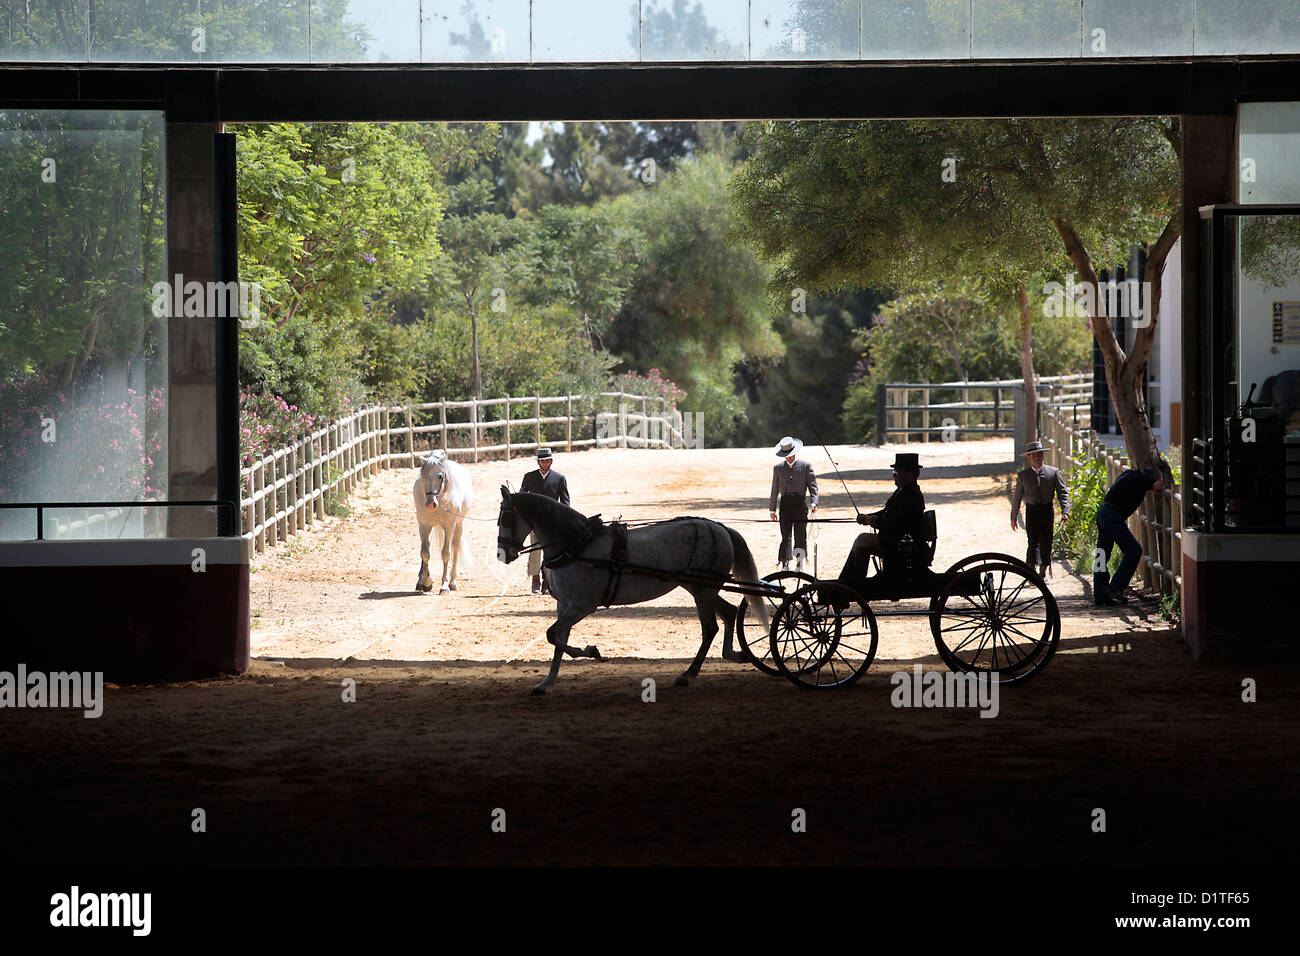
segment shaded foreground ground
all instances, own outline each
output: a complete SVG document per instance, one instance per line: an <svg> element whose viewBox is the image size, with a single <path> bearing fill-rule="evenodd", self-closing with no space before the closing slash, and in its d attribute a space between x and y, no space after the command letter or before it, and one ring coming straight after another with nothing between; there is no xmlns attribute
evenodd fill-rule
<svg viewBox="0 0 1300 956"><path fill-rule="evenodd" d="M10 860L58 864L373 864L978 864L982 863L1281 864L1294 861L1300 839L1289 819L1300 789L1296 762L1300 701L1293 664L1194 664L1170 633L1067 639L1051 665L1025 687L1003 691L995 720L972 711L892 708L888 664L847 690L813 694L739 666L714 661L689 689L670 686L683 661L630 659L570 664L550 698L527 697L542 665L369 661L345 665L257 663L245 677L190 684L111 689L100 720L65 711L7 710L0 717L0 751L6 755L0 786L0 838ZM1242 677L1258 680L1259 703L1241 702ZM341 680L357 678L357 703L341 702ZM792 809L807 811L807 833L791 833ZM206 810L207 833L191 833L191 811ZM658 681L657 702L640 700L644 677ZM493 808L506 810L507 833L490 831ZM1106 810L1107 833L1091 832L1094 807Z"/></svg>
<svg viewBox="0 0 1300 956"><path fill-rule="evenodd" d="M1001 693L997 718L980 718L977 710L894 708L890 674L915 665L942 671L925 620L882 620L878 662L859 685L815 694L711 655L692 687L671 686L698 644L698 625L683 591L644 606L603 610L574 630L576 644L597 643L611 661L566 663L549 698L526 695L545 670L538 637L553 617L552 600L527 593L522 569L492 563L498 483L519 478L529 462L474 465L479 500L469 530L478 563L454 595L415 595L417 547L409 470L382 474L353 497L353 517L319 528L257 560L252 588L255 661L247 675L189 684L111 688L99 720L68 711L0 710L0 842L10 859L47 864L971 864L994 863L1291 864L1300 846L1290 815L1300 792L1298 667L1283 663L1194 664L1148 603L1094 610L1084 581L1061 570L1052 582L1063 616L1062 646L1050 665L1026 686ZM771 452L733 449L666 453L615 450L560 457L580 510L637 518L699 513L734 524L752 544L761 572L772 568L777 530L764 520ZM940 568L973 551L1020 552L1024 536L1010 531L1004 485L1010 442L923 446L927 502L938 510ZM889 492L891 448L834 448L859 507L877 509ZM834 575L858 527L832 523L817 531L824 577ZM823 476L824 516L852 515L843 487ZM1258 681L1258 704L1240 700L1245 677ZM795 808L807 812L807 833L790 830ZM195 808L206 812L207 833L190 829ZM657 681L657 701L641 700L646 677ZM341 700L346 678L356 680L356 703ZM491 831L496 808L505 810L506 833ZM1106 813L1106 833L1092 832L1097 808Z"/></svg>

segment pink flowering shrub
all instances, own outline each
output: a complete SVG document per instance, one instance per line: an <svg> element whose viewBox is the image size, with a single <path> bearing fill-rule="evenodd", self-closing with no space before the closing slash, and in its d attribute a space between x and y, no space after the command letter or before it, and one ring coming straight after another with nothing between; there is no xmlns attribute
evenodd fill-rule
<svg viewBox="0 0 1300 956"><path fill-rule="evenodd" d="M260 394L241 388L240 401L241 467L248 467L255 461L304 436L325 423L325 419L318 419L289 404L280 396Z"/></svg>
<svg viewBox="0 0 1300 956"><path fill-rule="evenodd" d="M167 478L164 469L162 417L165 406L164 390L156 387L143 395L127 388L124 401L76 404L70 391L62 390L56 375L31 375L16 383L0 383L0 500L131 501L163 496ZM52 429L41 422L52 419ZM42 440L48 434L54 441Z"/></svg>
<svg viewBox="0 0 1300 956"><path fill-rule="evenodd" d="M653 368L644 376L636 372L628 372L616 376L613 381L613 388L630 394L643 395L651 399L664 398L668 410L675 409L677 403L686 397L687 392L668 379L662 376L659 368Z"/></svg>

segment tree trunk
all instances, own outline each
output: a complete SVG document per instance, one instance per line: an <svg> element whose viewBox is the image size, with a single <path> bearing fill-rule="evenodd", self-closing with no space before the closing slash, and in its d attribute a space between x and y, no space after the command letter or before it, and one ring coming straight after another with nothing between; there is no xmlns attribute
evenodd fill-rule
<svg viewBox="0 0 1300 956"><path fill-rule="evenodd" d="M1160 283L1165 262L1181 227L1181 212L1175 211L1149 253L1144 278L1150 282L1151 299L1148 303L1150 321L1137 331L1130 354L1126 355L1120 347L1107 314L1107 297L1101 293L1090 256L1070 224L1060 219L1053 220L1073 264L1085 285L1093 290L1094 314L1089 320L1090 328L1102 354L1110 395L1125 442L1126 452L1133 467L1159 466L1165 473L1166 482L1171 483L1168 465L1164 463L1151 427L1142 392L1142 373L1148 364L1158 322L1158 302Z"/></svg>
<svg viewBox="0 0 1300 956"><path fill-rule="evenodd" d="M1024 433L1026 442L1038 440L1036 409L1037 404L1036 381L1033 365L1033 352L1032 325L1026 281L1022 276L1017 285L1017 293L1020 322L1020 352L1022 377L1024 381Z"/></svg>
<svg viewBox="0 0 1300 956"><path fill-rule="evenodd" d="M472 338L474 393L474 398L478 399L482 397L480 364L476 312L471 309L470 314Z"/></svg>

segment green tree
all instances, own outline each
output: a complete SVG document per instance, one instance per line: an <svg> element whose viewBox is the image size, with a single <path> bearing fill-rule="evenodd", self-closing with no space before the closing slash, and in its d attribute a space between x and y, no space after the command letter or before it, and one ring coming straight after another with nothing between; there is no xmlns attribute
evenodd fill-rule
<svg viewBox="0 0 1300 956"><path fill-rule="evenodd" d="M493 184L484 178L465 181L454 190L452 209L441 227L446 256L439 261L431 284L435 292L454 301L470 325L474 397L482 397L483 389L479 335L479 320L485 309L500 313L510 310L510 289L521 287L533 270L532 256L526 243L527 227L525 222L488 210L493 198Z"/></svg>
<svg viewBox="0 0 1300 956"><path fill-rule="evenodd" d="M356 365L364 351L361 326L368 313L383 312L400 296L421 288L439 252L437 225L444 206L434 187L427 152L392 129L373 124L274 125L238 127L239 193L241 278L261 287L261 323L242 332L241 368L244 381L264 391L279 393L314 415L336 414L349 391L361 390L367 377Z"/></svg>
<svg viewBox="0 0 1300 956"><path fill-rule="evenodd" d="M731 168L718 156L703 156L684 164L654 187L620 199L645 233L644 248L626 300L605 339L609 348L635 370L658 369L688 392L689 406L705 413L713 444L734 441L736 423L744 416L744 400L737 394L735 368L749 359L778 356L782 344L772 328L772 312L762 292L767 272L748 246L730 237L735 217L724 192Z"/></svg>
<svg viewBox="0 0 1300 956"><path fill-rule="evenodd" d="M1120 262L1134 242L1150 242L1147 276L1158 294L1159 274L1180 222L1175 125L1159 117L1097 120L1001 120L952 122L792 123L751 124L745 131L754 153L732 183L745 234L776 267L771 285L775 297L798 285L819 291L858 287L909 289L927 282L979 276L991 293L1017 302L1020 312L1022 370L1026 379L1033 379L1030 283L1059 274L1068 260L1086 281L1095 282L1091 261ZM1158 319L1154 314L1148 328L1140 330L1131 356L1122 355L1108 321L1094 323L1128 443L1154 461L1157 454L1139 387Z"/></svg>
<svg viewBox="0 0 1300 956"><path fill-rule="evenodd" d="M628 205L605 202L591 207L547 206L540 210L529 237L535 277L524 297L535 305L556 302L565 303L577 312L589 341L596 347L605 331L622 306L637 266L642 233L630 220Z"/></svg>

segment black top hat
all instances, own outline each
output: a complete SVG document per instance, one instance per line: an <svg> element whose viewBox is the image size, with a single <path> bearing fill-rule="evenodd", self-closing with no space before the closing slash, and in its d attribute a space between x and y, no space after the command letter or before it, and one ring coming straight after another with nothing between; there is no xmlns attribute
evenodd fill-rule
<svg viewBox="0 0 1300 956"><path fill-rule="evenodd" d="M538 460L553 459L553 455L551 449L548 447L542 447L537 451L536 458Z"/></svg>
<svg viewBox="0 0 1300 956"><path fill-rule="evenodd" d="M891 468L900 469L907 469L914 470L919 472L923 466L919 464L917 453L897 453Z"/></svg>

